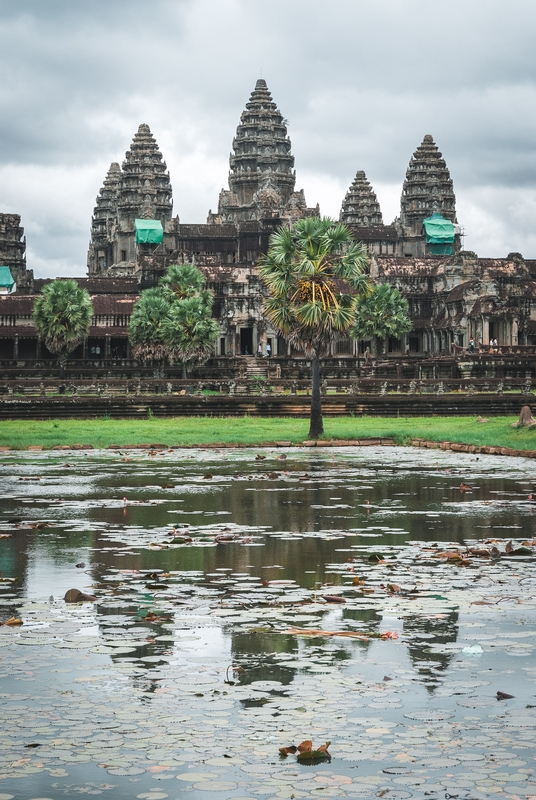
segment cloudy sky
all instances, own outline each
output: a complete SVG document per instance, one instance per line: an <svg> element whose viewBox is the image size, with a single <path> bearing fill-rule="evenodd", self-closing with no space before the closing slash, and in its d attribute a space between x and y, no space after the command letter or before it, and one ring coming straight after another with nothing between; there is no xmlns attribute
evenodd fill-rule
<svg viewBox="0 0 536 800"><path fill-rule="evenodd" d="M532 0L451 0L446 4L422 0L144 0L0 0L0 211L19 213L26 231L28 267L39 277L84 274L91 216L97 194L111 161L121 161L140 122L149 123L171 172L175 212L183 222L205 222L208 209L217 207L218 191L227 184L229 150L240 115L258 77L264 77L283 115L288 119L299 188L304 188L309 206L319 202L322 213L337 216L344 195L357 170L364 169L377 194L387 224L397 215L401 188L408 161L425 134L431 133L449 165L457 197L458 220L466 231L465 246L483 256L502 257L513 250L536 259L536 3Z"/></svg>

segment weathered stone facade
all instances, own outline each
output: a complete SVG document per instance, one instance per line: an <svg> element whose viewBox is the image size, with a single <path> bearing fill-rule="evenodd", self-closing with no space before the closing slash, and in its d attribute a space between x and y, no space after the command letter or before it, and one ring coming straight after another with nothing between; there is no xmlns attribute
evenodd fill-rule
<svg viewBox="0 0 536 800"><path fill-rule="evenodd" d="M143 254L153 255L155 248L149 245L136 245L134 219L149 219L161 221L165 233L173 229L172 212L172 190L169 173L161 153L148 125L141 124L125 157L121 168L117 162L112 163L96 201L91 230L92 235L88 255L88 274L92 276L103 275L119 277L128 277L139 273Z"/></svg>
<svg viewBox="0 0 536 800"><path fill-rule="evenodd" d="M142 289L155 285L171 263L194 263L202 270L215 297L213 315L219 321L221 333L214 355L223 358L255 353L260 343L264 353L268 343L274 356L287 356L287 346L262 316L263 292L255 265L268 249L270 234L280 226L321 212L318 207L308 207L302 191L295 191L294 159L285 121L263 80L258 81L241 117L233 143L227 189L221 191L216 212L209 211L207 223L185 225L173 214L171 181L164 159L147 124L140 125L121 167L113 162L98 195L92 221L86 284L94 302L95 315L88 342L77 351L77 358L129 358L128 325L132 306ZM363 170L358 171L343 201L339 219L350 227L356 239L365 243L371 255L371 274L374 281L395 284L408 299L414 328L405 338L387 342L387 356L419 358L452 354L456 347L466 347L471 336L484 345L495 336L504 347L536 345L536 263L514 253L502 259L479 259L475 254L461 251L460 229L456 226L451 255L435 255L423 228L423 221L436 213L457 226L455 195L449 170L431 135L426 135L410 161L402 189L400 213L391 225L384 225L378 200ZM0 263L10 266L17 283L17 295L0 299L0 359L43 357L31 318L32 296L43 287L26 268L20 216L0 214ZM136 243L135 219L159 220L163 227L163 241L159 244ZM354 357L368 345L347 340L333 343L333 356Z"/></svg>

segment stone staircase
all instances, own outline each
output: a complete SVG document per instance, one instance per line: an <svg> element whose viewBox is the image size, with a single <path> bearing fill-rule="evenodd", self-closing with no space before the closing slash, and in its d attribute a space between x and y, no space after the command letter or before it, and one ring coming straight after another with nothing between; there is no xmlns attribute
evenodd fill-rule
<svg viewBox="0 0 536 800"><path fill-rule="evenodd" d="M259 378L268 379L268 360L264 358L250 357L244 357L244 359L246 370L246 375L247 379Z"/></svg>

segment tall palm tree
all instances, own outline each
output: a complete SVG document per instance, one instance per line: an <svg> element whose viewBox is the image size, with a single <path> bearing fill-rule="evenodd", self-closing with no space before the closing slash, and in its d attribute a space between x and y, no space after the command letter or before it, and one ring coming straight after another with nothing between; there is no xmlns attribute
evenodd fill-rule
<svg viewBox="0 0 536 800"><path fill-rule="evenodd" d="M326 351L333 340L347 333L352 323L357 298L369 291L369 281L365 271L368 264L368 256L364 245L354 242L351 232L347 227L328 218L310 218L300 220L291 227L281 228L271 236L268 253L261 261L259 273L269 292L264 308L267 317L273 325L292 345L312 357L312 390L309 437L316 438L323 433L320 385L320 356Z"/></svg>
<svg viewBox="0 0 536 800"><path fill-rule="evenodd" d="M408 301L401 294L397 288L387 284L379 284L369 295L358 298L356 305L355 317L350 332L355 339L373 338L377 353L379 350L379 342L390 336L398 338L411 330L413 326L408 314L409 310Z"/></svg>
<svg viewBox="0 0 536 800"><path fill-rule="evenodd" d="M33 316L38 334L44 341L49 351L58 356L60 378L64 378L65 370L65 364L68 356L88 335L93 314L93 310L89 293L78 285L76 281L71 279L53 281L45 286L35 302L33 312Z"/></svg>
<svg viewBox="0 0 536 800"><path fill-rule="evenodd" d="M144 291L134 306L129 325L129 335L134 356L141 361L155 363L155 377L161 377L164 363L167 357L168 353L163 331L164 323L167 319L170 311L170 304L163 294L160 288L152 288Z"/></svg>
<svg viewBox="0 0 536 800"><path fill-rule="evenodd" d="M182 377L186 378L189 365L195 363L203 363L212 355L214 344L219 334L219 324L210 316L211 310L211 301L208 306L204 297L186 297L171 304L170 310L163 327L163 334L170 358L182 362Z"/></svg>

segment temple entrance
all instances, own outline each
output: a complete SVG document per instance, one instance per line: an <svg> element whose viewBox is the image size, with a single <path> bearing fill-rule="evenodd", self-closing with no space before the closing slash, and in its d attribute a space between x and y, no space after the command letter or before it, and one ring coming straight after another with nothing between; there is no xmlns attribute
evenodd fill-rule
<svg viewBox="0 0 536 800"><path fill-rule="evenodd" d="M112 338L110 344L110 354L112 359L120 359L122 360L127 358L127 352L128 340L125 338Z"/></svg>
<svg viewBox="0 0 536 800"><path fill-rule="evenodd" d="M12 360L14 357L14 339L0 339L0 360Z"/></svg>
<svg viewBox="0 0 536 800"><path fill-rule="evenodd" d="M240 328L240 350L242 355L253 355L253 328Z"/></svg>
<svg viewBox="0 0 536 800"><path fill-rule="evenodd" d="M37 338L20 338L18 344L18 358L22 360L36 360L37 344Z"/></svg>

